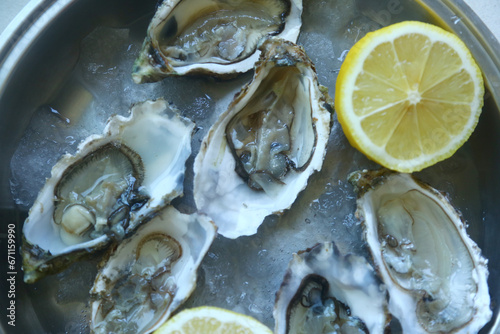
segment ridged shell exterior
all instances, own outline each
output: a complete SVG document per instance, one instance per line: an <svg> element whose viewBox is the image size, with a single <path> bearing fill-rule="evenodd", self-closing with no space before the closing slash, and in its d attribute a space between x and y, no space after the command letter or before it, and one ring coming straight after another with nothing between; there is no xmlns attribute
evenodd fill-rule
<svg viewBox="0 0 500 334"><path fill-rule="evenodd" d="M23 226L23 244L22 248L24 279L26 283L31 283L46 275L58 272L79 258L106 247L112 242L111 237L105 234L97 238L76 245L68 246L63 243L59 235L60 226L55 223L53 217L55 188L69 166L77 163L84 157L110 142L123 143L132 149L141 157L146 170L143 186L150 199L140 210L131 213L129 225L124 234L130 235L144 219L164 207L174 198L182 195L185 163L191 152L191 139L194 123L182 117L164 100L157 100L137 104L133 106L128 117L116 115L109 119L102 135L93 135L84 140L73 155L65 154L52 168L51 175L40 192ZM119 239L125 236L112 236ZM169 144L169 150L163 149Z"/></svg>
<svg viewBox="0 0 500 334"><path fill-rule="evenodd" d="M126 268L131 266L136 256L136 250L141 240L155 234L166 235L176 240L180 245L182 252L179 258L172 266L169 280L169 284L173 285L172 289L174 293L169 304L155 310L153 314L149 314L139 318L135 312L130 312L134 315L127 318L126 324L120 324L132 330L137 323L136 333L150 333L159 327L190 295L196 285L197 270L202 260L216 236L216 227L209 218L203 215L195 214L189 215L180 213L170 205L150 221L143 224L133 236L123 242L112 253L98 274L90 293L94 300L91 304L91 331L98 333L106 333L106 323L102 321L101 311L103 307L103 298L108 298L117 280L122 284L128 277ZM166 289L165 286L158 289Z"/></svg>
<svg viewBox="0 0 500 334"><path fill-rule="evenodd" d="M487 282L488 272L486 259L481 256L481 251L475 242L467 235L465 223L460 214L443 194L435 189L417 180L411 174L401 174L382 169L378 171L364 171L352 173L349 180L354 186L358 196L357 204L358 208L356 214L361 219L364 229L363 236L371 252L375 266L382 280L386 284L389 297L389 312L400 321L404 333L429 333L417 317L417 309L419 301L423 298L423 291L407 290L394 282L387 267L379 239L377 207L380 197L385 200L399 196L416 189L439 205L452 223L451 229L459 235L472 259L474 266L471 276L477 286L477 291L473 298L472 312L473 316L471 320L458 328L452 328L446 332L455 333L476 333L491 319L490 299ZM445 280L461 280L460 278L444 277ZM441 247L444 245L435 245L431 247ZM454 293L453 289L450 293Z"/></svg>
<svg viewBox="0 0 500 334"><path fill-rule="evenodd" d="M164 21L180 2L186 0L164 0L157 9L154 16L149 25L146 37L143 44L142 49L134 65L132 77L136 83L141 83L158 81L167 76L196 75L210 75L218 77L233 77L238 74L246 72L253 68L260 55L260 50L257 49L252 55L240 61L228 64L206 63L198 63L181 66L172 66L171 61L159 50L159 46L153 33L158 26ZM302 4L302 0L290 0L290 11L285 20L285 25L282 31L276 36L289 41L296 42L301 26Z"/></svg>
<svg viewBox="0 0 500 334"><path fill-rule="evenodd" d="M329 242L316 245L312 248L293 254L293 258L290 262L282 284L276 296L276 301L273 314L275 321L274 334L286 334L293 330L290 326L289 320L290 304L306 278L315 275L322 277L329 283L328 295L345 304L351 310L351 315L362 320L369 334L384 333L389 323L390 318L387 311L385 286L378 280L372 267L363 257L352 254L341 254L333 242Z"/></svg>

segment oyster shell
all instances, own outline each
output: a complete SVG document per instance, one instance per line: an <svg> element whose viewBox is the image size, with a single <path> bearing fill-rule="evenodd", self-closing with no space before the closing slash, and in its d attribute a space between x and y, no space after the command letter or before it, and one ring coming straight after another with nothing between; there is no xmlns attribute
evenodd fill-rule
<svg viewBox="0 0 500 334"><path fill-rule="evenodd" d="M277 295L273 314L275 319L275 334L296 333L383 333L389 324L385 289L376 276L372 266L362 257L352 254L342 255L334 243L330 242L316 245L312 248L293 255L293 259L289 264L284 280Z"/></svg>
<svg viewBox="0 0 500 334"><path fill-rule="evenodd" d="M135 105L131 110L129 117L114 116L109 119L102 135L92 135L82 142L74 155L66 154L52 168L51 176L41 190L23 226L23 245L22 249L24 277L25 282L31 283L47 274L59 271L79 257L107 246L113 240L119 240L132 233L144 218L167 205L172 199L182 194L185 163L191 152L191 139L194 123L179 116L163 99L154 102L150 101Z"/></svg>
<svg viewBox="0 0 500 334"><path fill-rule="evenodd" d="M215 225L205 216L196 214L186 215L169 206L150 221L142 225L132 237L122 242L109 258L98 274L90 292L93 300L91 304L91 330L95 333L148 333L158 328L182 302L188 298L196 284L196 271L216 235Z"/></svg>
<svg viewBox="0 0 500 334"><path fill-rule="evenodd" d="M134 65L132 77L136 83L156 81L168 75L203 74L210 74L219 76L245 72L253 67L259 56L258 45L268 36L274 35L295 42L299 33L301 24L302 0L164 0L157 10L149 26L142 49Z"/></svg>
<svg viewBox="0 0 500 334"><path fill-rule="evenodd" d="M352 174L349 179L355 186L359 195L357 214L363 222L365 239L370 249L375 264L386 286L390 297L389 311L398 318L405 333L427 333L431 332L448 333L476 333L491 319L490 300L487 283L487 261L481 256L479 247L467 236L465 225L460 215L443 195L433 188L418 181L408 174L398 174L384 170L372 172L366 171Z"/></svg>
<svg viewBox="0 0 500 334"><path fill-rule="evenodd" d="M213 218L219 229L219 233L228 238L254 234L265 217L274 213L280 213L291 206L297 196L306 186L310 175L321 168L326 150L331 124L331 113L325 108L328 95L319 87L314 67L302 48L292 43L272 37L261 46L262 56L256 68L253 80L237 94L225 113L221 115L204 139L194 164L194 198L198 209Z"/></svg>

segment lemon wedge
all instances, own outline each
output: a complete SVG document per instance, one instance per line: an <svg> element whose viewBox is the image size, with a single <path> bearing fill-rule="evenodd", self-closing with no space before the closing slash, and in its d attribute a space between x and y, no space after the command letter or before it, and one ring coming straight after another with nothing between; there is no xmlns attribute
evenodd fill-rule
<svg viewBox="0 0 500 334"><path fill-rule="evenodd" d="M477 124L483 103L484 87L481 72L464 43L455 35L436 26L422 22L406 21L369 33L355 44L347 55L338 75L335 94L335 107L339 121L346 136L352 145L372 160L390 169L402 172L415 172L432 165L453 155L469 137Z"/></svg>
<svg viewBox="0 0 500 334"><path fill-rule="evenodd" d="M224 309L215 307L205 306L189 309L182 311L170 319L157 330L153 334L231 334L235 333L248 334L273 334L270 329L252 317Z"/></svg>

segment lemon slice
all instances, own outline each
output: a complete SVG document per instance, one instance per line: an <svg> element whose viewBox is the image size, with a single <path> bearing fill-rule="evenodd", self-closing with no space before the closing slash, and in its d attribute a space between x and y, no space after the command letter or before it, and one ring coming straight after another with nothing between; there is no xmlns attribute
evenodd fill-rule
<svg viewBox="0 0 500 334"><path fill-rule="evenodd" d="M252 317L217 307L202 306L197 308L187 309L182 311L173 317L160 327L154 334L231 334L235 333L248 334L273 334L270 329Z"/></svg>
<svg viewBox="0 0 500 334"><path fill-rule="evenodd" d="M469 137L476 125L483 105L484 86L481 72L464 43L455 35L436 26L422 22L406 21L389 26L368 34L353 46L341 67L336 84L335 103L338 119L349 142L369 158L383 166L401 172L414 172L434 164L451 156Z"/></svg>

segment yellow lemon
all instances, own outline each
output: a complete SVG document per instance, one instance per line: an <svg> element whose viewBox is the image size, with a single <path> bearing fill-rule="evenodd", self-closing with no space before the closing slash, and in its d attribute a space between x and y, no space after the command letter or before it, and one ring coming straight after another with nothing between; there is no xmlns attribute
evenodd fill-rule
<svg viewBox="0 0 500 334"><path fill-rule="evenodd" d="M431 24L412 21L407 21L391 25L366 35L353 46L341 67L336 84L335 103L338 119L349 142L369 158L383 166L401 172L414 172L434 164L451 156L467 140L477 124L483 103L484 87L481 72L464 43L455 35Z"/></svg>
<svg viewBox="0 0 500 334"><path fill-rule="evenodd" d="M247 334L273 334L270 329L252 317L217 307L202 306L197 308L187 309L182 311L170 319L157 330L153 334Z"/></svg>

